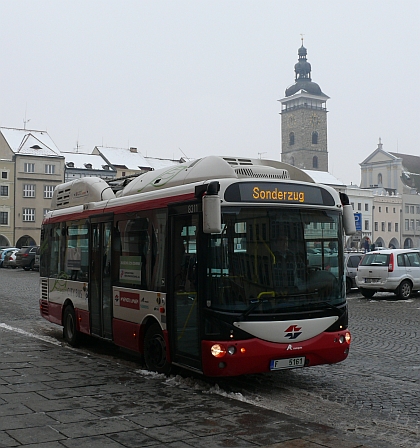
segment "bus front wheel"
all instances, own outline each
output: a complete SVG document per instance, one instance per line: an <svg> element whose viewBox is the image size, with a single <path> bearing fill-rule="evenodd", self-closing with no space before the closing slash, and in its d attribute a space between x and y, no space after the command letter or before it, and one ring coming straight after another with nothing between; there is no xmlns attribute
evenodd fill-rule
<svg viewBox="0 0 420 448"><path fill-rule="evenodd" d="M70 304L64 309L63 324L63 336L66 342L67 342L74 347L78 346L80 339L80 334L77 330L76 323L76 317L74 309Z"/></svg>
<svg viewBox="0 0 420 448"><path fill-rule="evenodd" d="M167 347L161 328L157 323L153 323L146 331L144 341L144 360L148 370L158 372L158 373L169 374L171 366L166 357Z"/></svg>

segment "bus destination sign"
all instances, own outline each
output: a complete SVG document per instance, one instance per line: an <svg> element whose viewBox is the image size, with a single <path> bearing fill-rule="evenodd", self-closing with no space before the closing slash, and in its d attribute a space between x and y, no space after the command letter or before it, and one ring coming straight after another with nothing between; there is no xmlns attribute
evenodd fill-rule
<svg viewBox="0 0 420 448"><path fill-rule="evenodd" d="M226 189L225 196L225 200L229 202L261 202L278 203L299 204L322 205L332 206L336 203L329 192L316 185L309 185L295 184L280 182L243 182L233 184Z"/></svg>

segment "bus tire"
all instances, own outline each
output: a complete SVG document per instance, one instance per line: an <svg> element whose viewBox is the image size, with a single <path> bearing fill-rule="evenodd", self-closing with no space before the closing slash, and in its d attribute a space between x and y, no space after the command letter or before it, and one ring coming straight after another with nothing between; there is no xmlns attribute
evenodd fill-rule
<svg viewBox="0 0 420 448"><path fill-rule="evenodd" d="M80 333L77 331L76 318L75 312L73 306L67 305L64 311L63 320L63 336L66 342L67 342L73 347L78 347L80 340Z"/></svg>
<svg viewBox="0 0 420 448"><path fill-rule="evenodd" d="M362 288L360 288L360 293L366 298L372 298L374 295L376 291L374 290Z"/></svg>
<svg viewBox="0 0 420 448"><path fill-rule="evenodd" d="M407 280L403 280L397 289L396 294L397 295L399 299L404 300L408 299L411 295L412 291L412 287L411 283Z"/></svg>
<svg viewBox="0 0 420 448"><path fill-rule="evenodd" d="M166 375L170 373L171 365L167 360L166 356L167 348L165 340L161 329L158 323L154 323L148 327L145 334L144 343L144 361L148 370L158 372Z"/></svg>

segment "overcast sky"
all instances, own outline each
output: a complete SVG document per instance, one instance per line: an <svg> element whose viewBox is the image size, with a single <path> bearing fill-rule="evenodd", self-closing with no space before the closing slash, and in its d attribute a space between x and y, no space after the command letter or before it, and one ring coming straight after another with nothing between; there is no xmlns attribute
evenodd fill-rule
<svg viewBox="0 0 420 448"><path fill-rule="evenodd" d="M420 25L420 2L416 0L291 1L250 1L244 0L212 1L36 0L0 0L1 13L0 42L0 126L23 128L48 131L61 151L73 151L78 145L81 152L91 152L96 145L123 147L136 146L143 155L167 158L187 156L193 158L213 154L280 159L280 102L286 88L294 83L294 69L302 34L312 68L312 78L327 95L329 171L344 183L360 183L360 163L376 149L380 137L386 151L420 155L420 65L419 61Z"/></svg>

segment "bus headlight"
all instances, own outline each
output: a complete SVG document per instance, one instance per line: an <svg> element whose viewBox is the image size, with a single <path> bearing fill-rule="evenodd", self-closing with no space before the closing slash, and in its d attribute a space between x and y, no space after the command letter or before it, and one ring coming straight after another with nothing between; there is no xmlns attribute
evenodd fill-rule
<svg viewBox="0 0 420 448"><path fill-rule="evenodd" d="M219 344L214 344L211 348L211 352L214 357L219 358L225 356L226 352L226 348Z"/></svg>
<svg viewBox="0 0 420 448"><path fill-rule="evenodd" d="M351 334L348 332L346 332L345 337L347 343L350 344L351 340Z"/></svg>

